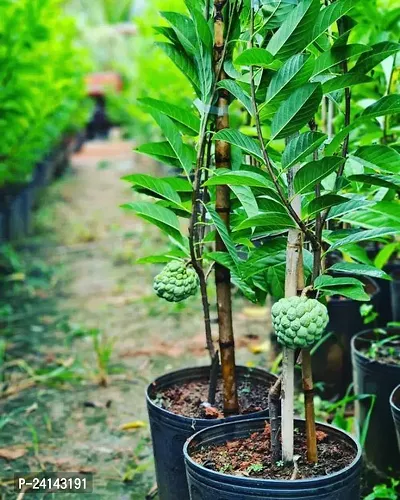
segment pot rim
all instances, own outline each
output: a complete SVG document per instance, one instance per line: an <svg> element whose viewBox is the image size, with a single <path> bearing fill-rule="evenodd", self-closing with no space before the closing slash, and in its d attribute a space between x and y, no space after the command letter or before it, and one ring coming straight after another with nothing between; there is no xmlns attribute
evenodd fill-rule
<svg viewBox="0 0 400 500"><path fill-rule="evenodd" d="M217 481L228 477L243 480L243 481L255 484L268 486L272 483L279 483L285 485L293 485L294 483L300 485L312 482L322 481L328 478L335 478L350 470L358 464L362 458L362 448L359 442L353 436L339 428L323 422L316 422L316 426L321 425L340 433L347 437L354 445L357 451L356 455L350 464L340 470L328 475L310 478L292 480L288 479L267 479L252 477L230 475L208 469L194 461L188 452L188 448L192 441L200 434L209 431L214 431L219 427L230 425L243 425L250 421L254 423L258 421L264 421L269 420L269 416L250 420L242 420L234 422L227 422L216 425L210 428L202 429L191 436L185 443L183 450L185 461L189 462L192 467L195 467L202 471L206 471L207 475L211 475L212 478ZM295 418L293 423L300 422L305 422L305 419Z"/></svg>
<svg viewBox="0 0 400 500"><path fill-rule="evenodd" d="M156 411L168 417L168 416L174 418L179 421L188 423L198 422L202 424L210 424L210 422L221 421L229 423L230 422L237 421L240 416L243 419L265 411L269 408L264 408L255 412L248 413L244 415L234 415L226 417L222 419L209 419L189 417L172 412L157 405L150 397L150 392L156 382L165 376L177 374L189 370L194 370L209 369L209 365L201 365L199 366L191 366L168 372L156 378L146 387L145 392L147 404L153 408ZM262 367L248 367L244 365L236 365L236 369L243 369L248 370L249 374L255 371L262 372L276 379L278 377Z"/></svg>
<svg viewBox="0 0 400 500"><path fill-rule="evenodd" d="M389 401L392 409L393 410L397 412L400 412L400 404L399 406L395 403L394 398L394 397L397 391L400 395L400 384L393 389L393 390L390 395Z"/></svg>
<svg viewBox="0 0 400 500"><path fill-rule="evenodd" d="M400 369L400 365L395 364L391 363L386 363L379 361L371 359L367 356L361 351L355 345L360 336L369 334L373 333L377 330L379 330L387 332L391 330L398 331L400 336L400 327L378 327L373 329L364 330L354 335L351 339L351 351L355 353L362 358L372 364L377 364L385 366L394 367Z"/></svg>

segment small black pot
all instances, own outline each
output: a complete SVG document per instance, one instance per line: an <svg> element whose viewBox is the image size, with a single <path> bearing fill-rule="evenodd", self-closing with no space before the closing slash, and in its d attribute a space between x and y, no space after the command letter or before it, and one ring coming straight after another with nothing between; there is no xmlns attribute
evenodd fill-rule
<svg viewBox="0 0 400 500"><path fill-rule="evenodd" d="M179 370L162 376L149 385L146 393L149 418L152 438L159 498L161 500L189 500L189 495L182 448L185 442L192 434L202 429L220 424L222 422L227 422L252 418L268 416L268 409L251 414L233 416L222 419L197 419L180 416L160 407L155 404L154 399L158 391L176 384L208 378L210 367L197 367ZM277 380L275 376L262 369L237 366L236 371L238 377L248 377L253 380L261 381L266 386L266 390Z"/></svg>
<svg viewBox="0 0 400 500"><path fill-rule="evenodd" d="M400 321L394 319L395 311L398 318L400 317L400 294L398 281L400 280L400 262L394 261L389 263L382 269L393 278L393 281L382 279L376 279L380 290L379 300L376 309L379 315L378 318L378 326L385 327L389 322L396 321Z"/></svg>
<svg viewBox="0 0 400 500"><path fill-rule="evenodd" d="M390 402L393 420L394 422L397 438L399 451L400 453L400 385L398 385L393 391L390 397Z"/></svg>
<svg viewBox="0 0 400 500"><path fill-rule="evenodd" d="M342 398L346 393L352 381L351 345L351 338L357 333L361 331L365 328L364 322L360 312L361 302L346 298L332 296L327 304L329 318L329 322L324 332L332 333L317 350L313 355L313 373L315 382L324 382L323 398L328 399L336 397ZM369 278L364 278L371 301L375 308L377 307L380 295L380 291L376 282Z"/></svg>
<svg viewBox="0 0 400 500"><path fill-rule="evenodd" d="M368 330L360 333L352 338L352 353L354 388L356 395L377 395L371 415L364 447L368 463L381 473L391 475L393 471L400 470L400 455L396 441L396 435L392 418L389 400L392 391L400 382L400 366L381 363L371 359L364 354L363 349L368 349L372 341L379 340L379 331ZM356 401L356 416L361 430L366 423L371 406L371 398L366 398ZM385 330L389 336L400 334L400 329L393 328Z"/></svg>
<svg viewBox="0 0 400 500"><path fill-rule="evenodd" d="M251 420L222 424L197 433L189 439L184 448L185 461L191 500L289 500L293 499L310 500L358 500L360 496L360 480L362 459L361 447L350 435L332 426L325 424L318 424L318 429L330 434L334 434L355 449L356 456L352 463L343 470L327 476L315 478L296 480L274 480L228 475L210 470L193 461L190 456L193 451L203 446L208 446L246 437L255 432L263 430L266 418L259 418ZM304 426L304 420L296 420L296 427Z"/></svg>

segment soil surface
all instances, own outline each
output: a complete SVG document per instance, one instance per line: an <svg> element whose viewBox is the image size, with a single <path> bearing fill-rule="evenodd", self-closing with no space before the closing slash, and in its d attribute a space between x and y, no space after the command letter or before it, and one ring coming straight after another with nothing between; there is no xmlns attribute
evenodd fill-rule
<svg viewBox="0 0 400 500"><path fill-rule="evenodd" d="M223 390L222 381L219 380L216 393L215 404L211 406L207 404L208 396L208 380L204 379L174 386L157 392L154 399L155 403L164 408L176 414L191 418L208 418L212 419L224 417L223 410ZM268 408L268 387L254 380L238 379L238 394L240 410L241 414L253 413Z"/></svg>
<svg viewBox="0 0 400 500"><path fill-rule="evenodd" d="M192 297L183 303L171 304L158 298L152 288L153 277L163 268L162 264L137 264L138 259L155 253L160 254L169 248L168 239L159 231L120 207L124 203L143 200L143 195L135 193L121 178L131 173L144 173L156 176L173 175L168 169L132 152L134 144L116 139L108 141L95 141L85 144L83 151L73 157L70 171L46 189L35 217L35 231L31 237L13 246L0 247L0 441L0 499L16 500L12 475L17 471L27 475L40 471L82 471L94 473L94 494L73 494L74 500L103 499L144 500L155 483L154 468L144 392L148 384L161 375L180 368L205 365L208 361L199 296ZM268 335L270 325L267 307L254 307L235 293L234 308L237 364L270 368L272 360ZM55 500L66 496L26 493L25 498ZM216 316L214 287L210 283L210 298L213 320ZM213 338L217 340L217 325L213 324Z"/></svg>
<svg viewBox="0 0 400 500"><path fill-rule="evenodd" d="M204 447L191 453L192 458L198 463L209 469L231 475L262 478L267 479L279 479L283 480L312 478L328 475L347 467L354 459L356 454L352 447L321 430L317 430L318 463L314 465L307 462L307 449L305 432L295 428L295 447L294 451L298 458L296 462L297 468L290 466L285 466L280 463L273 464L270 455L270 425L266 424L264 431L251 434L248 438L239 439L204 449Z"/></svg>
<svg viewBox="0 0 400 500"><path fill-rule="evenodd" d="M386 339L379 340L376 342L371 341L369 349L368 347L360 348L360 350L363 354L370 359L378 362L383 364L387 364L400 366L400 335L388 335Z"/></svg>

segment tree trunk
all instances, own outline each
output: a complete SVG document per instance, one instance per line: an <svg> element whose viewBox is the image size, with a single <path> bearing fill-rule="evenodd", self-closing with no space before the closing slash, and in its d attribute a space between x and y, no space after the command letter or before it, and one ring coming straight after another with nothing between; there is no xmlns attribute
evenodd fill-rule
<svg viewBox="0 0 400 500"><path fill-rule="evenodd" d="M232 312L231 281L230 270L216 263L215 268L219 331L219 340L222 374L224 385L224 415L239 413L238 401L235 368L235 357ZM215 42L214 49L214 61L216 74L224 48L224 23L222 11L227 1L215 0L214 25ZM216 209L228 230L230 229L230 191L228 186L216 186ZM217 132L229 127L229 117L228 113L229 99L228 92L224 89L220 89L218 93L216 127ZM215 168L231 168L230 145L223 141L215 141ZM222 239L216 234L216 251L227 251ZM224 80L226 76L222 69L218 75L220 80Z"/></svg>

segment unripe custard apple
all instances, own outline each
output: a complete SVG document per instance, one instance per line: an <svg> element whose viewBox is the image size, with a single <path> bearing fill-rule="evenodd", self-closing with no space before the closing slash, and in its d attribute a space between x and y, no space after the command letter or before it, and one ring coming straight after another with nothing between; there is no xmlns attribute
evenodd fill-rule
<svg viewBox="0 0 400 500"><path fill-rule="evenodd" d="M289 348L304 348L309 347L316 343L321 337L328 322L328 312L326 306L315 299L293 296L295 297L283 298L274 304L271 310L273 324L279 343Z"/></svg>
<svg viewBox="0 0 400 500"><path fill-rule="evenodd" d="M170 302L179 302L196 293L199 283L198 277L196 271L190 266L186 266L184 262L180 261L170 261L164 268L154 279L153 287L158 296Z"/></svg>

